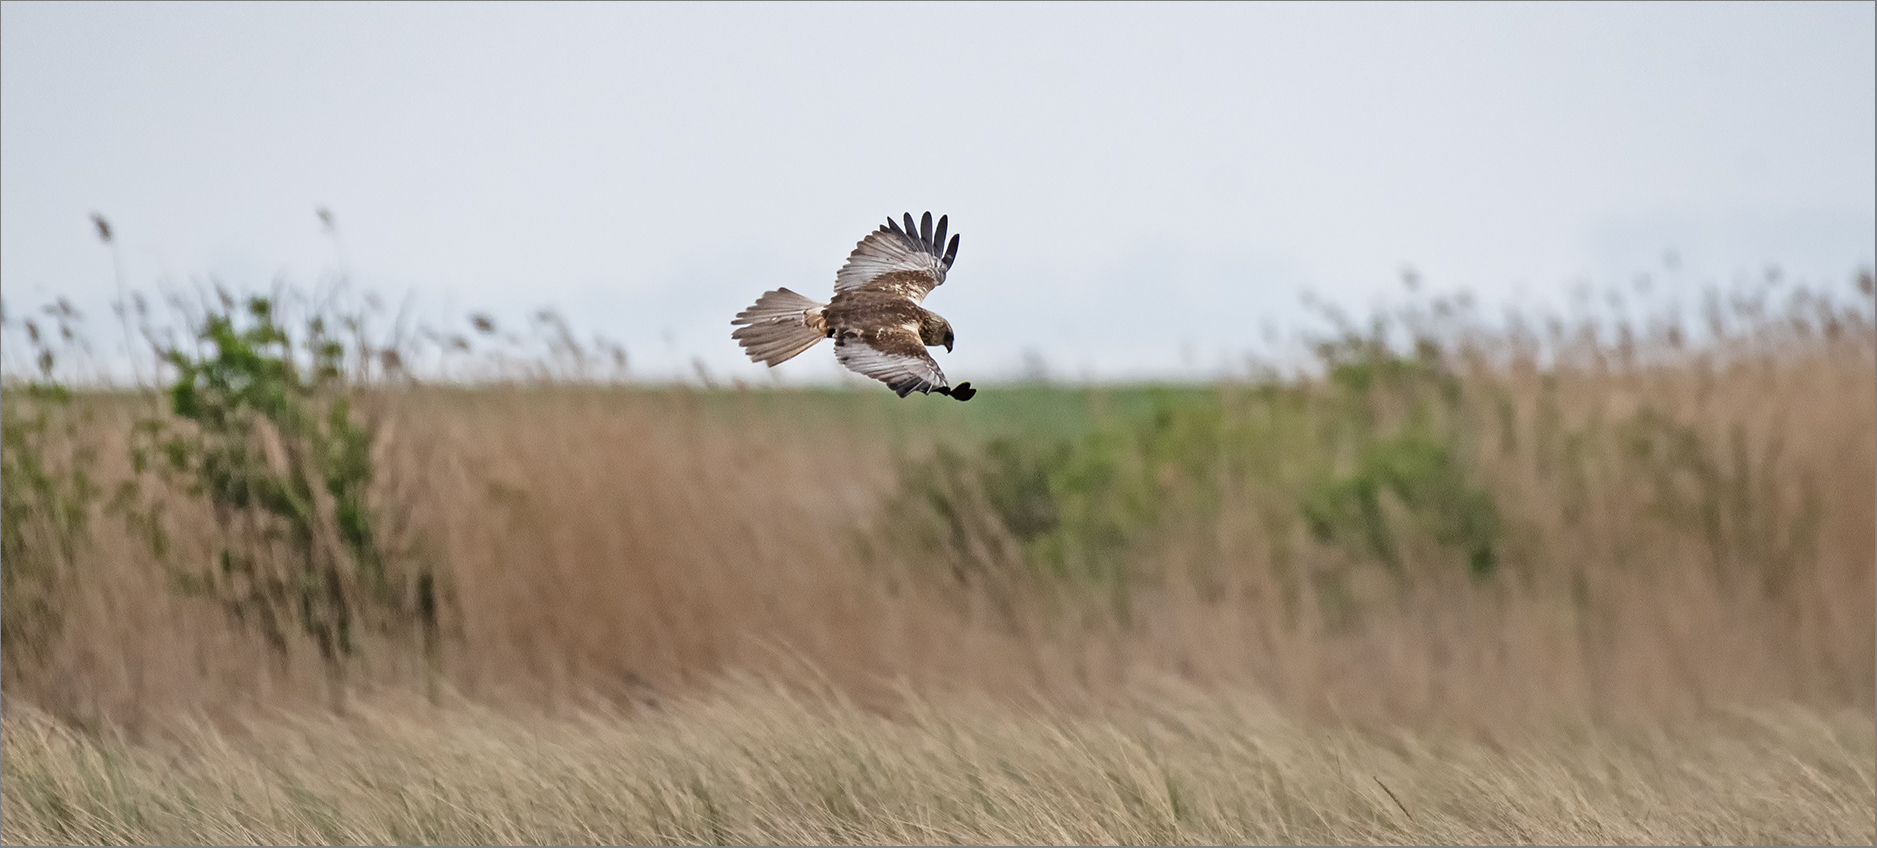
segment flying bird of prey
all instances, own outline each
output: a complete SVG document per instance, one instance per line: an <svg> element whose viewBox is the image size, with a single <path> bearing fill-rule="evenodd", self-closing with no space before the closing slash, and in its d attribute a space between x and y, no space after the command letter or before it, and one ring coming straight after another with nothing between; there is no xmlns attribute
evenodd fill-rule
<svg viewBox="0 0 1877 848"><path fill-rule="evenodd" d="M826 305L785 288L767 292L733 319L733 335L751 359L773 367L796 356L826 338L834 338L836 358L848 369L885 383L902 398L912 392L945 394L963 402L977 393L966 381L953 387L925 348L940 345L951 352L956 336L945 318L922 307L923 298L944 281L957 253L960 238L954 234L946 244L947 217L940 217L935 228L929 211L916 225L910 213L904 215L904 226L891 220L860 241L836 276L833 297Z"/></svg>

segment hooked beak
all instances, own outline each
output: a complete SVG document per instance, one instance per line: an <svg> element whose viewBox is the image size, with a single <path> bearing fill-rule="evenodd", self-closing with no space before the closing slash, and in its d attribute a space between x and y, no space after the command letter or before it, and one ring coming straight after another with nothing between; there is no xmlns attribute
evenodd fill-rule
<svg viewBox="0 0 1877 848"><path fill-rule="evenodd" d="M953 348L953 343L948 340L944 345L948 353L952 352Z"/></svg>

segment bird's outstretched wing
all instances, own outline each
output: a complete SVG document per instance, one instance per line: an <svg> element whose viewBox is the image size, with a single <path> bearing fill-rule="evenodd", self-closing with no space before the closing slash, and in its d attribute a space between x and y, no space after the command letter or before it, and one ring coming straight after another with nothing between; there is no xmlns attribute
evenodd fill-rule
<svg viewBox="0 0 1877 848"><path fill-rule="evenodd" d="M931 214L926 212L916 228L910 212L904 215L904 227L889 218L886 224L860 241L842 268L838 271L834 287L837 292L868 286L892 290L918 302L935 287L942 284L958 250L959 237L954 234L946 244L948 218L941 215L935 228Z"/></svg>
<svg viewBox="0 0 1877 848"><path fill-rule="evenodd" d="M933 391L949 394L950 387L942 371L926 350L916 331L909 327L843 329L836 334L835 352L838 360L850 370L885 383L902 398L914 391L925 393Z"/></svg>

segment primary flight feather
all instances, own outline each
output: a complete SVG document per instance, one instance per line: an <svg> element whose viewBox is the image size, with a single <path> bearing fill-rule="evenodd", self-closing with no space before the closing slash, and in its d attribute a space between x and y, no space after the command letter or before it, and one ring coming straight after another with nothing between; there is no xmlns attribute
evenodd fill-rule
<svg viewBox="0 0 1877 848"><path fill-rule="evenodd" d="M824 338L834 338L836 359L852 371L883 382L902 398L913 392L945 394L966 401L976 393L967 381L952 387L925 348L942 345L949 353L956 337L945 318L922 307L923 298L944 281L958 251L959 237L953 234L947 244L948 219L942 215L935 226L929 211L918 223L906 212L903 227L892 219L860 241L836 276L833 297L825 305L785 288L769 291L733 319L733 335L751 359L773 367L809 349Z"/></svg>

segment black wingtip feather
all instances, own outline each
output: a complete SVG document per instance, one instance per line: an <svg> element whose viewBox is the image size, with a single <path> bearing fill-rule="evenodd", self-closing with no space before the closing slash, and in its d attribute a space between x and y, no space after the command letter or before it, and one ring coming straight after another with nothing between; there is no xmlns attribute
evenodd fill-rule
<svg viewBox="0 0 1877 848"><path fill-rule="evenodd" d="M878 232L896 235L929 254L940 257L944 268L949 269L955 258L959 242L958 235L952 235L947 246L949 216L939 216L935 227L931 213L927 210L917 222L909 212L904 213L901 221L888 217L885 224L879 227Z"/></svg>

